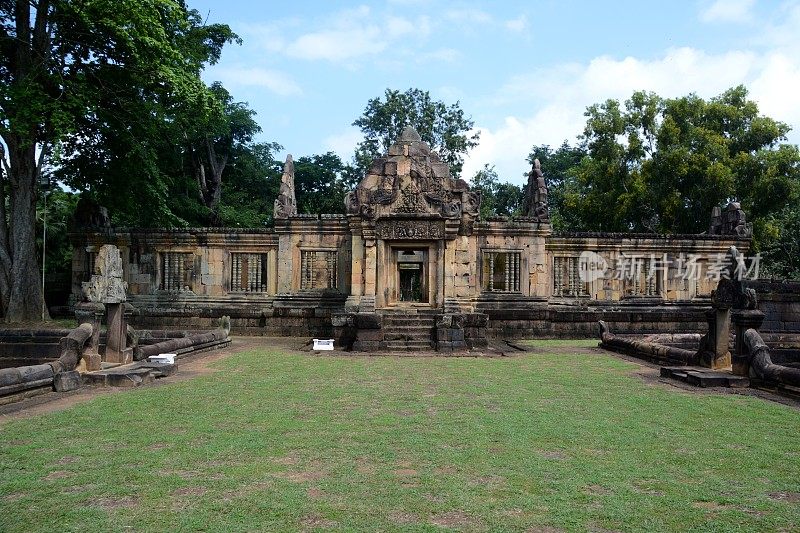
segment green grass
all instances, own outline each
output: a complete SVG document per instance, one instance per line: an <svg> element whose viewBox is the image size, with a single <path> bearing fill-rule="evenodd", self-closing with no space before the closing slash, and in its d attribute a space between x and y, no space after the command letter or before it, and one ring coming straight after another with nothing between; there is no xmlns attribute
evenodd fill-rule
<svg viewBox="0 0 800 533"><path fill-rule="evenodd" d="M67 410L7 423L0 428L0 531L117 531L130 527L137 531L287 531L321 529L431 531L442 525L468 530L513 531L544 526L566 530L776 531L800 528L800 506L774 494L800 494L800 410L750 397L691 393L648 384L630 374L637 366L605 355L527 355L503 359L324 357L290 355L266 349L238 354L216 364L220 372L181 382L100 396Z"/></svg>

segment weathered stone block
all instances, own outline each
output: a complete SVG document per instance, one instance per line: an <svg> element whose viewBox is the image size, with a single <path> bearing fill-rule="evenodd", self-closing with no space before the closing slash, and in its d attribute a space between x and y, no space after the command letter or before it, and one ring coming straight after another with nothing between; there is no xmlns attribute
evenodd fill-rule
<svg viewBox="0 0 800 533"><path fill-rule="evenodd" d="M382 330L370 329L372 330L357 330L356 337L357 341L380 341L384 340L384 334Z"/></svg>
<svg viewBox="0 0 800 533"><path fill-rule="evenodd" d="M55 392L66 392L79 389L82 384L80 373L76 371L69 371L65 372L60 372L54 376L53 384Z"/></svg>
<svg viewBox="0 0 800 533"><path fill-rule="evenodd" d="M380 329L382 326L382 319L380 315L376 313L358 313L354 316L355 320L355 327L359 329Z"/></svg>
<svg viewBox="0 0 800 533"><path fill-rule="evenodd" d="M347 314L331 314L331 325L334 327L339 327L352 326L354 322L352 316Z"/></svg>
<svg viewBox="0 0 800 533"><path fill-rule="evenodd" d="M101 358L100 354L96 353L89 353L85 352L82 354L82 358L79 364L79 369L87 372L96 371L101 369Z"/></svg>
<svg viewBox="0 0 800 533"><path fill-rule="evenodd" d="M381 341L362 341L356 340L353 344L353 350L362 352L373 351L377 351L385 349L385 344Z"/></svg>

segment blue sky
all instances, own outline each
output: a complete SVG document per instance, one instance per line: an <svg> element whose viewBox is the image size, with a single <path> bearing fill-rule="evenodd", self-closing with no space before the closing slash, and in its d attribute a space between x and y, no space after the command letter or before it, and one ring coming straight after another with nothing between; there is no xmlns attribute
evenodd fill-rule
<svg viewBox="0 0 800 533"><path fill-rule="evenodd" d="M450 2L433 0L388 0L381 2L261 2L238 0L188 0L211 22L226 22L244 39L243 46L228 45L219 64L206 69L206 81L221 80L237 101L248 101L264 131L259 139L278 142L296 157L333 150L348 161L361 135L351 124L363 111L369 98L381 96L385 89L421 88L449 104L457 100L481 132L481 144L469 154L463 174L467 178L487 163L495 166L502 179L520 184L528 170L525 158L533 145L573 141L583 128L583 112L588 105L610 98L624 99L635 90L652 90L663 96L678 96L694 92L703 97L713 97L730 87L744 82L764 113L792 125L791 142L800 142L800 1L708 0L657 2L635 1L596 2L567 0L553 1Z"/></svg>

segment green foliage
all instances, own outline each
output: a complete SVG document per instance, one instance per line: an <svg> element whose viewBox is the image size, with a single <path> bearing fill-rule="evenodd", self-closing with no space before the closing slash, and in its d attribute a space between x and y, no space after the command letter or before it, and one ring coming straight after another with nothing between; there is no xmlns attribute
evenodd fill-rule
<svg viewBox="0 0 800 533"><path fill-rule="evenodd" d="M379 98L370 99L361 117L354 121L353 125L360 128L366 138L357 146L355 156L356 165L363 173L369 166L372 160L386 152L391 144L398 138L406 126L413 126L424 141L428 143L434 151L438 151L443 161L448 163L454 176L460 176L464 155L472 148L478 144L479 133L469 133L475 123L465 116L458 102L448 105L441 101L433 101L428 92L412 88L404 92L386 89L383 101Z"/></svg>
<svg viewBox="0 0 800 533"><path fill-rule="evenodd" d="M539 345L535 353L500 359L431 357L314 357L276 347L273 340L213 363L216 372L114 394L103 394L76 406L47 414L4 417L0 430L0 522L6 532L67 531L293 531L322 528L349 531L441 530L441 524L476 531L564 530L667 531L791 531L800 523L800 506L790 501L800 490L798 461L800 414L794 407L743 394L696 393L643 382L640 373L653 371L569 341Z"/></svg>
<svg viewBox="0 0 800 533"><path fill-rule="evenodd" d="M565 208L565 197L570 193L575 193L575 169L586 155L586 150L581 146L570 146L565 140L555 151L548 145L534 146L528 157L528 162L532 165L535 159L539 159L542 171L548 187L548 200L551 223L554 230L559 231L566 230L579 226L575 211Z"/></svg>
<svg viewBox="0 0 800 533"><path fill-rule="evenodd" d="M637 92L622 106L615 99L589 107L581 147L563 145L557 151L559 170L544 170L547 154L539 153L545 176L549 179L551 173L560 176L552 182L550 193L559 222L565 229L678 233L698 233L707 230L712 208L734 200L739 201L754 224L754 243L756 248L763 246L775 235L780 213L797 201L800 194L800 155L796 146L781 143L789 129L787 125L759 114L755 103L747 99L747 90L741 85L707 101L695 95L665 100L652 93Z"/></svg>
<svg viewBox="0 0 800 533"><path fill-rule="evenodd" d="M344 200L345 194L356 186L358 179L358 170L342 161L339 156L332 152L320 155L304 156L295 161L295 186L299 213L322 213L341 214L345 213Z"/></svg>
<svg viewBox="0 0 800 533"><path fill-rule="evenodd" d="M84 17L79 23L98 33L96 38L123 42L113 49L114 54L130 49L130 54L100 60L87 79L83 107L74 115L69 134L60 136L61 148L58 177L73 188L89 192L102 204L107 206L116 224L139 226L166 226L194 224L209 219L211 210L198 190L198 181L190 166L191 156L187 149L209 138L212 149L218 144L231 145L238 123L231 124L230 116L252 128L250 115L218 84L208 88L199 77L202 67L218 61L223 44L239 40L226 24L205 25L197 12L181 4L164 0L153 4L123 4L110 2L99 10L80 11ZM112 21L110 29L97 21L95 17Z"/></svg>
<svg viewBox="0 0 800 533"><path fill-rule="evenodd" d="M522 188L511 183L501 182L493 166L486 165L471 178L471 190L481 192L481 202L480 217L483 219L494 216L519 216L523 207L523 195Z"/></svg>
<svg viewBox="0 0 800 533"><path fill-rule="evenodd" d="M41 251L43 231L45 220L47 225L47 234L45 271L47 275L67 275L71 273L72 247L67 234L80 195L62 189L57 184L53 189L40 196L37 207L37 245Z"/></svg>
<svg viewBox="0 0 800 533"><path fill-rule="evenodd" d="M247 107L245 103L235 102L230 94L218 81L211 85L210 90L218 104L213 112L203 120L194 120L190 117L184 119L185 126L184 135L186 146L186 160L185 165L191 172L197 186L197 191L203 205L210 213L208 220L209 226L220 223L219 207L223 186L225 172L234 155L246 152L255 135L262 130L254 119L255 112Z"/></svg>
<svg viewBox="0 0 800 533"><path fill-rule="evenodd" d="M283 148L278 143L254 143L247 145L241 145L234 150L232 157L233 164L228 165L222 187L222 195L219 207L219 218L221 226L230 227L263 227L271 225L274 201L279 191L282 163L273 156Z"/></svg>
<svg viewBox="0 0 800 533"><path fill-rule="evenodd" d="M759 276L763 278L770 278L800 280L800 208L796 205L792 205L773 215L768 216L763 222L764 227L763 231L767 236L761 250L762 255L761 268Z"/></svg>

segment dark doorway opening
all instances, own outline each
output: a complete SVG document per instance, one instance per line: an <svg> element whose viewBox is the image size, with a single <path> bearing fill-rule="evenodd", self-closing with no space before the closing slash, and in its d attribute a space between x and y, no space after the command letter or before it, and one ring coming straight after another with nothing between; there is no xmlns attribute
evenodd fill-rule
<svg viewBox="0 0 800 533"><path fill-rule="evenodd" d="M423 302L422 272L422 265L418 263L404 263L399 265L400 297L400 301L407 302Z"/></svg>

